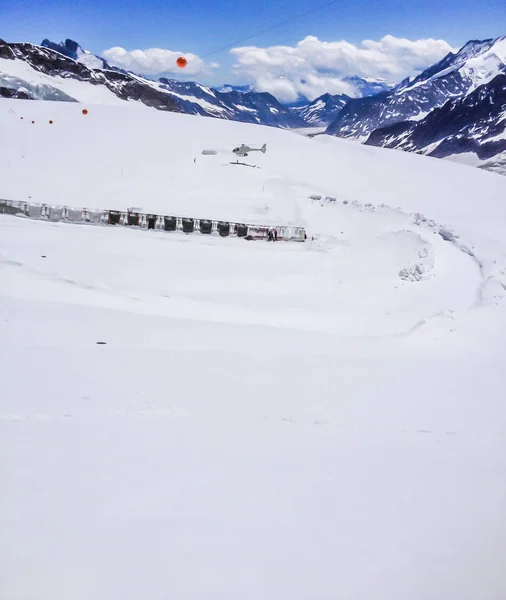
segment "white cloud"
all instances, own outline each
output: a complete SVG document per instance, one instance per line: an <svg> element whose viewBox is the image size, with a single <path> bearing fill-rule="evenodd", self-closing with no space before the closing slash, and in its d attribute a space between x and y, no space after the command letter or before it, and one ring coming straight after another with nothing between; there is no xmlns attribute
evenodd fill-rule
<svg viewBox="0 0 506 600"><path fill-rule="evenodd" d="M413 41L388 35L378 41L366 40L357 45L344 41L326 42L312 36L307 37L294 46L277 46L261 48L251 46L231 49L230 53L236 60L233 70L238 77L254 82L257 90L270 92L282 101L295 101L300 94L312 99L326 92L356 95L356 91L349 82L343 81L343 77L356 75L368 78L379 78L397 82L408 76L413 76L443 57L449 52L455 50L444 40L427 39Z"/></svg>
<svg viewBox="0 0 506 600"><path fill-rule="evenodd" d="M112 65L120 67L126 70L150 76L165 74L175 73L187 75L200 75L207 74L210 69L218 68L218 64L213 62L207 64L196 55L189 53L183 53L165 49L157 48L152 48L144 50L138 50L128 51L121 47L114 47L103 51L102 56ZM179 56L184 56L188 62L187 66L183 69L177 66L176 61Z"/></svg>

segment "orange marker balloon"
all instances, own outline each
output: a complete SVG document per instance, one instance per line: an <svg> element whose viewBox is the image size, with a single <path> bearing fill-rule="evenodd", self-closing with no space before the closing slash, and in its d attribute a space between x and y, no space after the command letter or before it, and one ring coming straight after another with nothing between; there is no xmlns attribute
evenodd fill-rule
<svg viewBox="0 0 506 600"><path fill-rule="evenodd" d="M83 116L84 115L88 114L88 110L87 109L83 109L82 112Z"/></svg>
<svg viewBox="0 0 506 600"><path fill-rule="evenodd" d="M181 68L182 68L186 67L187 63L187 59L185 57L181 56L177 58L177 65Z"/></svg>

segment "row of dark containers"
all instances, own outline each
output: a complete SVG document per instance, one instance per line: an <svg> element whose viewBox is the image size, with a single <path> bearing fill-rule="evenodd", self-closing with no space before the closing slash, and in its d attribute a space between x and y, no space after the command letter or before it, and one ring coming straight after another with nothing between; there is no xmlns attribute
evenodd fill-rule
<svg viewBox="0 0 506 600"><path fill-rule="evenodd" d="M306 237L304 228L299 227L250 225L241 223L150 214L131 210L126 211L81 209L57 206L0 200L0 213L17 215L21 214L33 218L55 221L62 221L96 223L115 225L122 225L152 229L164 230L170 232L179 231L186 233L214 234L223 237L234 235L240 237L250 237L256 239L267 239L270 231L277 232L278 239L289 241L304 241Z"/></svg>
<svg viewBox="0 0 506 600"><path fill-rule="evenodd" d="M248 234L248 225L235 223L202 219L184 218L172 216L163 216L152 214L146 214L134 212L111 211L105 211L107 218L107 223L113 225L125 225L139 227L144 227L148 229L162 229L166 231L180 231L187 233L199 232L202 234L210 234L215 232L224 237L232 233L241 237L246 237Z"/></svg>

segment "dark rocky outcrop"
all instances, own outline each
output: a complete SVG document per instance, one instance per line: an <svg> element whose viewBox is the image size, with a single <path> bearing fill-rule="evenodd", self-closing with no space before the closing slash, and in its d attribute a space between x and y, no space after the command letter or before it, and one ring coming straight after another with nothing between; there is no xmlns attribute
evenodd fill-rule
<svg viewBox="0 0 506 600"><path fill-rule="evenodd" d="M24 91L19 91L4 87L0 87L0 97L5 98L23 99L26 100L33 99Z"/></svg>

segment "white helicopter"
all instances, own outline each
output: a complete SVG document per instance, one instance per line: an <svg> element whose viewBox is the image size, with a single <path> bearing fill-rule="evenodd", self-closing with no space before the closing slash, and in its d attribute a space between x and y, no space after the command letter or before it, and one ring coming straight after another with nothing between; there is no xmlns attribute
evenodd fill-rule
<svg viewBox="0 0 506 600"><path fill-rule="evenodd" d="M242 156L240 157L248 156L248 152L260 151L264 153L266 152L266 144L265 144L260 148L253 148L247 145L243 144L240 144L242 145L233 149L233 153L237 156Z"/></svg>

